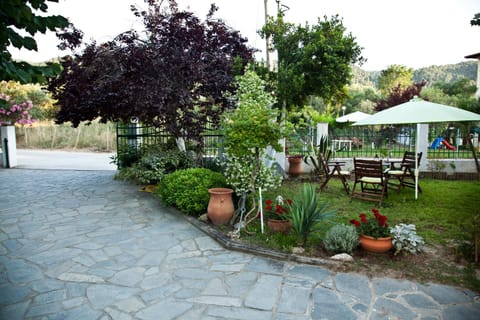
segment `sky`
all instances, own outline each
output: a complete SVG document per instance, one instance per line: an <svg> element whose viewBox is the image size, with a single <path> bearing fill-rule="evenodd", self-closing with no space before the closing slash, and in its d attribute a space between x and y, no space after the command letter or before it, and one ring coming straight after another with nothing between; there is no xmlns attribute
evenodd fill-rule
<svg viewBox="0 0 480 320"><path fill-rule="evenodd" d="M363 49L362 56L368 60L360 67L369 71L380 71L393 64L399 64L414 69L436 65L453 64L468 60L464 56L480 52L480 26L471 26L470 21L476 13L480 13L480 1L475 0L327 0L282 0L286 20L298 24L315 23L319 17L339 14L348 33L352 34ZM121 32L134 28L138 29L142 26L130 11L130 5L134 4L144 6L143 0L59 0L59 3L49 3L49 14L60 14L66 17L85 33L84 40L108 41ZM203 20L207 13L211 3L215 2L219 9L216 15L249 39L249 45L262 50L256 57L264 58L265 41L256 34L264 22L264 0L177 0L180 9L189 9L194 12ZM12 50L13 57L33 62L40 62L65 54L56 50L57 40L53 34L35 36L40 51L35 52ZM277 5L276 0L268 0L267 12L271 15L276 15Z"/></svg>

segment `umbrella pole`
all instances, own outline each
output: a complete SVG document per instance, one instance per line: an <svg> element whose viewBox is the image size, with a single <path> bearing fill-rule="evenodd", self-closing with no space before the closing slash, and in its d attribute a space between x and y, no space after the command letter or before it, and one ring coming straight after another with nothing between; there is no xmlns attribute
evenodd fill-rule
<svg viewBox="0 0 480 320"><path fill-rule="evenodd" d="M418 198L418 175L419 177L418 168L418 154L419 140L420 124L417 123L416 135L415 148L415 169L414 173L415 185L415 200L419 199Z"/></svg>

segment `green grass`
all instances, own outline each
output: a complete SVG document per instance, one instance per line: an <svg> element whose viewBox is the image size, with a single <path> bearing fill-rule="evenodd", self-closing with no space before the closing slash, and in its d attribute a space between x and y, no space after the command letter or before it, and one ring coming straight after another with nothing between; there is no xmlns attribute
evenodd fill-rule
<svg viewBox="0 0 480 320"><path fill-rule="evenodd" d="M480 214L480 181L453 181L421 179L420 184L423 191L415 201L413 189L403 189L399 194L395 189L391 189L382 207L377 207L375 203L358 200L351 201L338 180L330 181L328 187L321 193L321 197L329 203L331 208L337 211L335 218L320 232L314 235L309 241L306 248L307 254L316 255L321 249L321 240L326 230L335 223L343 223L348 224L350 219L357 218L360 213L370 213L375 206L384 215L388 216L388 222L391 226L401 223L411 223L416 225L418 234L424 237L428 248L435 248L428 254L424 253L417 255L389 255L371 256L357 250L354 264L343 266L343 271L359 272L374 276L380 275L411 279L423 282L430 281L463 286L480 292L480 280L474 275L479 266L472 263L473 253L473 219ZM283 251L289 253L296 244L295 237L272 233L267 230L265 234L260 233L259 221L250 224L242 236L242 241ZM279 195L289 199L299 190L302 184L310 181L286 180L280 189L264 192L263 199L272 199Z"/></svg>
<svg viewBox="0 0 480 320"><path fill-rule="evenodd" d="M331 208L338 212L334 221L346 223L351 219L357 218L360 213L370 213L372 208L376 207L383 215L387 215L389 224L393 225L401 223L414 223L417 227L418 233L424 237L427 243L438 243L442 244L449 240L460 240L471 239L472 229L472 222L475 214L480 214L480 181L452 181L423 179L419 182L423 191L415 201L413 189L404 189L399 193L390 188L388 196L380 208L375 203L358 200L351 201L344 191L340 182L336 180L331 180L327 188L321 192L321 198L329 202ZM298 192L301 182L288 180L280 189L266 192L264 198L274 198L278 195L289 198Z"/></svg>

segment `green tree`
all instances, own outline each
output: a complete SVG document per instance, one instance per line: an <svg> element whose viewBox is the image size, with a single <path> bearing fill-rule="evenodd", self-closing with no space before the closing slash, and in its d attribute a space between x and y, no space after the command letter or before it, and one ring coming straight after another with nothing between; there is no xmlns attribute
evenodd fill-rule
<svg viewBox="0 0 480 320"><path fill-rule="evenodd" d="M360 56L362 48L357 44L355 39L351 34L347 34L342 21L338 16L334 16L329 19L325 16L323 20L319 18L316 24L295 25L284 21L283 13L281 11L275 20L272 16L262 29L260 36L272 38L273 49L278 51L278 70L276 75L277 89L276 93L280 104L290 109L294 106L303 106L310 95L321 97L326 103L342 101L346 96L346 86L352 78L351 65L357 62L362 63L364 59Z"/></svg>
<svg viewBox="0 0 480 320"><path fill-rule="evenodd" d="M8 49L11 46L20 49L32 50L37 51L37 44L33 36L37 33L46 33L47 30L57 32L57 37L63 41L59 46L62 49L74 47L80 44L82 36L81 32L77 30L69 23L68 19L58 15L44 16L48 9L47 2L58 2L58 0L2 0L0 10L0 80L11 80L18 81L22 83L39 83L44 82L46 77L52 76L61 72L60 64L50 63L41 66L33 65L26 62L22 62L14 61Z"/></svg>
<svg viewBox="0 0 480 320"><path fill-rule="evenodd" d="M470 22L472 26L480 26L480 13L476 13L473 18Z"/></svg>
<svg viewBox="0 0 480 320"><path fill-rule="evenodd" d="M265 190L270 187L278 187L280 182L273 168L267 168L261 159L266 156L263 151L269 146L278 151L282 150L279 140L285 136L284 126L277 122L278 110L272 108L275 99L265 89L266 84L253 70L247 70L244 75L237 77L237 89L234 99L237 103L237 108L224 114L222 127L225 140L224 144L228 155L225 172L228 184L233 186L237 194L242 193L250 195L251 203L249 211L245 214L241 225L245 226L257 216L257 205L255 199L255 192L259 186Z"/></svg>
<svg viewBox="0 0 480 320"><path fill-rule="evenodd" d="M383 96L387 96L391 93L394 88L400 87L400 89L405 89L413 84L413 69L408 68L402 65L394 65L396 64L390 66L386 69L381 71L378 81L378 87L380 91Z"/></svg>
<svg viewBox="0 0 480 320"><path fill-rule="evenodd" d="M421 96L426 99L433 102L452 106L478 113L480 112L480 101L475 97L476 87L475 81L463 78L452 82L437 82L428 88L423 90Z"/></svg>
<svg viewBox="0 0 480 320"><path fill-rule="evenodd" d="M349 98L343 103L347 108L346 113L357 111L361 111L367 113L373 113L375 104L380 98L378 94L373 87L363 86L350 86L348 90Z"/></svg>
<svg viewBox="0 0 480 320"><path fill-rule="evenodd" d="M442 90L445 94L453 96L453 95L470 97L474 95L477 89L475 81L466 78L462 78L452 82L437 82L433 84L433 86Z"/></svg>

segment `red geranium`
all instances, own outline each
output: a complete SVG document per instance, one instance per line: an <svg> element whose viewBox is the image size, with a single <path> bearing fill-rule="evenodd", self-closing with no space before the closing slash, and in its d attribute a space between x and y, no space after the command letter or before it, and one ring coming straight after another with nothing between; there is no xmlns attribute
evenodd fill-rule
<svg viewBox="0 0 480 320"><path fill-rule="evenodd" d="M284 200L281 196L277 196L276 201L276 203L272 202L274 201L270 199L265 200L265 204L263 213L265 218L268 219L283 220L287 220L287 218L284 214L288 212L288 207L292 202L292 200L288 199Z"/></svg>
<svg viewBox="0 0 480 320"><path fill-rule="evenodd" d="M353 219L349 222L354 225L357 229L358 234L362 235L366 235L376 238L374 239L388 237L390 236L390 229L387 222L387 218L385 215L381 215L377 209L373 208L372 211L374 218L367 219L367 215L363 213L359 215L360 221Z"/></svg>

